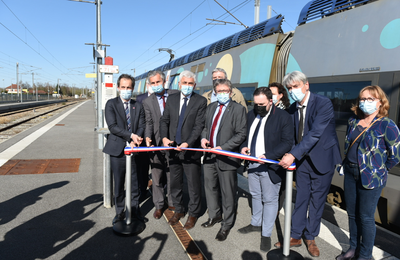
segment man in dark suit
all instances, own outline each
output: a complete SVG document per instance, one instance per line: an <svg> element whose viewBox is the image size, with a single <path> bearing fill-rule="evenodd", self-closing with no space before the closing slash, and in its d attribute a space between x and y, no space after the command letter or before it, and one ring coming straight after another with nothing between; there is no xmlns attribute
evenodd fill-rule
<svg viewBox="0 0 400 260"><path fill-rule="evenodd" d="M326 97L316 94L310 92L307 77L302 72L294 71L284 77L283 83L289 91L289 93L296 102L291 105L289 111L292 117L295 127L295 133L296 145L284 156L279 164L286 168L294 162L296 162L296 188L297 192L295 206L292 217L292 222L290 246L300 246L303 233L309 254L313 256L319 256L320 252L315 242L314 238L318 236L320 229L320 224L326 199L334 172L335 165L341 162L338 140L336 134L334 112L331 101ZM280 247L279 241L275 246Z"/></svg>
<svg viewBox="0 0 400 260"><path fill-rule="evenodd" d="M146 123L145 136L147 146L155 145L156 146L163 146L160 136L160 119L164 111L166 103L170 94L177 93L180 91L176 90L169 90L164 89L165 85L165 74L160 71L149 71L147 78L147 84L149 88L152 88L153 92L148 98L143 101L143 104L145 112ZM156 219L160 219L164 211L168 206L173 207L172 197L171 199L169 186L170 180L170 174L165 151L157 151L153 152L150 152L150 158L152 170L152 186L153 202L155 206L155 210L152 216ZM165 204L164 188L167 184L168 204Z"/></svg>
<svg viewBox="0 0 400 260"><path fill-rule="evenodd" d="M102 152L110 155L111 170L114 176L114 191L116 215L113 220L113 224L124 219L125 197L124 189L126 169L126 157L123 150L127 146L136 146L140 145L145 128L144 110L141 104L130 99L131 97L135 82L134 78L127 74L123 74L118 78L117 85L120 95L121 96L108 100L105 107L105 114L106 122L110 131L106 144ZM131 182L131 201L132 217L144 221L143 217L140 215L139 206L139 199L140 193L138 185L138 180L135 160L132 158L131 173L132 177Z"/></svg>
<svg viewBox="0 0 400 260"><path fill-rule="evenodd" d="M236 213L237 170L240 166L240 160L232 157L222 156L211 153L206 153L203 159L204 175L204 183L208 209L209 219L201 226L206 228L222 221L221 227L216 236L216 240L221 241L225 241L232 227L233 227ZM201 145L204 149L209 148L235 152L239 152L239 147L246 137L246 109L241 105L231 100L232 89L232 85L230 81L226 79L217 79L214 83L214 91L217 97L217 102L213 102L207 107L206 114L206 123L202 135ZM220 198L222 195L222 210ZM224 216L222 219L222 212Z"/></svg>
<svg viewBox="0 0 400 260"><path fill-rule="evenodd" d="M272 93L270 89L266 87L259 87L253 93L255 108L248 113L247 122L247 137L245 141L242 145L241 153L251 155L260 158L265 158L273 160L277 160L290 150L294 142L293 135L294 127L290 116L287 112L276 107L272 101ZM239 229L238 232L242 234L246 234L257 231L262 231L261 236L260 250L268 252L271 248L271 236L278 210L279 202L279 193L282 179L285 174L285 170L280 166L276 164L268 164L253 162L249 162L248 175L249 189L252 196L252 219L249 225Z"/></svg>
<svg viewBox="0 0 400 260"><path fill-rule="evenodd" d="M150 158L148 153L146 152L141 152L137 154L136 154L135 158L137 167L137 172L138 176L139 186L141 193L139 200L139 202L140 202L144 201L147 197L147 190L149 178ZM153 93L151 87L147 87L147 92L140 95L136 96L136 102L143 104L143 101L146 99ZM142 142L140 146L145 148L146 144L147 143L143 142Z"/></svg>
<svg viewBox="0 0 400 260"><path fill-rule="evenodd" d="M180 75L179 85L181 92L170 95L160 122L160 135L164 146L177 145L177 149L169 152L169 161L171 181L170 183L171 195L175 210L173 217L169 221L170 226L176 224L185 214L185 210L183 204L183 172L185 172L188 184L189 202L188 209L189 215L183 229L187 230L194 227L200 214L201 208L201 159L202 153L193 151L184 151L180 148L199 148L201 133L204 127L205 113L207 102L205 98L193 92L195 85L195 74L190 71L183 71Z"/></svg>

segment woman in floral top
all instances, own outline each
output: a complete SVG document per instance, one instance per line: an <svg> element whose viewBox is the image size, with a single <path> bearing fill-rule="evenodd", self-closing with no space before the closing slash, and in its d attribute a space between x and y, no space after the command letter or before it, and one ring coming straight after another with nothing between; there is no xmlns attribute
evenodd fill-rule
<svg viewBox="0 0 400 260"><path fill-rule="evenodd" d="M339 260L351 259L358 255L358 259L371 259L374 243L376 231L374 216L375 210L382 191L386 184L389 170L400 162L400 143L399 130L395 123L387 117L389 108L389 102L383 90L378 86L367 86L361 90L355 104L352 109L356 116L349 119L347 128L347 132L345 142L345 159L343 165L345 177L344 178L344 192L346 200L347 210L349 220L350 240L350 247L348 251L335 258Z"/></svg>

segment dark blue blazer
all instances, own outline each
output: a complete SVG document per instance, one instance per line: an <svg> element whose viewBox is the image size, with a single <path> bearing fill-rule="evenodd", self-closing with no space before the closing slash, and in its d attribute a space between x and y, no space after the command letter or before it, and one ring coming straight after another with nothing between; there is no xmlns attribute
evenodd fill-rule
<svg viewBox="0 0 400 260"><path fill-rule="evenodd" d="M306 115L302 142L298 143L297 138L299 123L299 114L296 102L291 105L289 109L289 114L291 114L295 127L295 132L296 144L290 152L295 158L299 161L306 157L310 158L312 163L321 175L333 171L335 165L341 162L340 150L336 132L333 106L331 100L324 96L316 94L310 92L310 96L306 110Z"/></svg>
<svg viewBox="0 0 400 260"><path fill-rule="evenodd" d="M128 131L124 105L120 97L118 97L108 100L105 107L105 116L106 122L110 131L105 147L104 146L103 152L109 154L113 156L119 156L123 152L127 142L131 142L131 134L133 133L139 136L143 136L145 128L145 117L144 110L142 104L137 102L133 100L130 100L131 130L132 131Z"/></svg>
<svg viewBox="0 0 400 260"><path fill-rule="evenodd" d="M285 111L276 107L277 106L272 106L270 114L267 119L264 130L264 137L265 149L266 153L264 154L267 159L276 160L281 159L285 153L289 152L294 144L294 128L292 119L290 115ZM286 172L282 167L277 164L268 164L268 171L270 178L273 183L280 183ZM248 113L247 128L247 136L245 142L241 146L241 148L245 147L249 147L248 138L251 126L256 117L256 113L253 110Z"/></svg>
<svg viewBox="0 0 400 260"><path fill-rule="evenodd" d="M142 102L149 96L147 92L146 93L139 95L136 97L136 101L140 103L144 103Z"/></svg>

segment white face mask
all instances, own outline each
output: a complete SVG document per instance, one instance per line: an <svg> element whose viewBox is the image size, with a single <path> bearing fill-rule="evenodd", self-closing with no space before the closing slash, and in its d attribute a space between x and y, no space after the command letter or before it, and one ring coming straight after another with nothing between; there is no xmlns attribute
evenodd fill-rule
<svg viewBox="0 0 400 260"><path fill-rule="evenodd" d="M274 105L275 104L278 102L277 97L277 95L272 95L272 99Z"/></svg>

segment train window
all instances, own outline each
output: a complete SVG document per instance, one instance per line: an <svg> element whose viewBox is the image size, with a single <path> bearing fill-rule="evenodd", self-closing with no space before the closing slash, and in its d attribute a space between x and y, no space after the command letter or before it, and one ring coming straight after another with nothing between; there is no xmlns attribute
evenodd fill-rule
<svg viewBox="0 0 400 260"><path fill-rule="evenodd" d="M360 90L366 86L371 85L371 81L358 81L356 82L344 82L322 83L311 83L310 88L311 92L318 94L323 95L329 98L332 102L334 109L336 124L346 125L349 118L354 114L350 109L355 102Z"/></svg>
<svg viewBox="0 0 400 260"><path fill-rule="evenodd" d="M252 108L253 110L254 104L253 93L254 93L256 86L252 85L254 86L250 86L242 87L236 86L237 89L240 90L243 95L244 98L247 105L249 112Z"/></svg>
<svg viewBox="0 0 400 260"><path fill-rule="evenodd" d="M197 73L202 72L204 71L205 63L200 64L198 66Z"/></svg>
<svg viewBox="0 0 400 260"><path fill-rule="evenodd" d="M190 72L196 73L197 71L197 67L199 66L196 65L194 66L192 66L190 70L192 71Z"/></svg>

